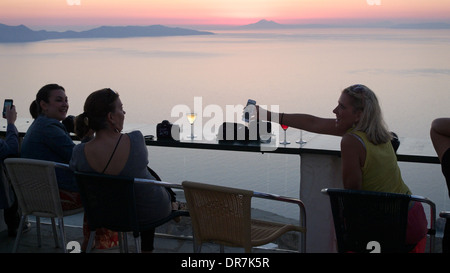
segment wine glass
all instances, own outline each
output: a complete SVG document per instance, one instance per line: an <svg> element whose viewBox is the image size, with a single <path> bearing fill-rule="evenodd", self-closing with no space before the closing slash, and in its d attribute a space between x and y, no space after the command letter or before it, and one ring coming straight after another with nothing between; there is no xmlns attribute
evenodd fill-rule
<svg viewBox="0 0 450 273"><path fill-rule="evenodd" d="M300 130L300 139L297 141L295 142L301 145L303 145L307 143L307 142L303 140L302 135L303 130Z"/></svg>
<svg viewBox="0 0 450 273"><path fill-rule="evenodd" d="M193 130L194 132L194 122L197 116L196 113L187 113L187 118L189 122L191 125L191 135L187 138L193 139L197 137L195 136Z"/></svg>
<svg viewBox="0 0 450 273"><path fill-rule="evenodd" d="M288 126L286 125L280 124L282 128L284 131L284 141L280 142L280 144L284 144L285 145L290 144L290 142L286 140L286 131L288 128Z"/></svg>

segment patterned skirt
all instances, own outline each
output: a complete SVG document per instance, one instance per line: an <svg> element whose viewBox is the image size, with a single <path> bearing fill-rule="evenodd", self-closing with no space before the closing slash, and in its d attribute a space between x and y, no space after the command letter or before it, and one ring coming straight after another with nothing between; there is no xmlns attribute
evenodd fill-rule
<svg viewBox="0 0 450 273"><path fill-rule="evenodd" d="M106 249L118 246L118 233L105 228L101 228L96 230L95 243L95 249ZM70 210L77 209L82 207L81 198L80 194L77 192L71 192L60 189L60 196L62 208L64 210ZM84 214L83 223L83 227L84 245L87 245L88 239L89 241L90 231L87 222L86 214Z"/></svg>

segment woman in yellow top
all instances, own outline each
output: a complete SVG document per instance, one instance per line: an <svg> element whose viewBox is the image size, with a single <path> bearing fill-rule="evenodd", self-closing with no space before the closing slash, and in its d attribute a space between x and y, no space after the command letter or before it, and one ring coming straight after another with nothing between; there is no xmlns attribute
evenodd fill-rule
<svg viewBox="0 0 450 273"><path fill-rule="evenodd" d="M259 117L267 117L268 120L292 127L316 133L342 136L341 145L342 171L344 188L351 189L408 194L412 193L402 179L395 152L391 143L392 135L388 130L383 118L377 97L368 87L358 84L344 89L333 112L336 116L336 119L318 117L306 114L292 114L282 113L278 115L279 120L271 120L273 113L258 107ZM409 212L408 221L407 244L417 244L423 253L425 247L427 227L427 221L421 204L416 202Z"/></svg>

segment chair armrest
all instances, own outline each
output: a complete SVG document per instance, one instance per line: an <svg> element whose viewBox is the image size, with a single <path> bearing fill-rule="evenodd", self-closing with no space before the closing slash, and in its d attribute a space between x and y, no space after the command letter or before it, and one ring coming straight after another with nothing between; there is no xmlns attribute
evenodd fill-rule
<svg viewBox="0 0 450 273"><path fill-rule="evenodd" d="M442 218L446 218L446 219L450 218L450 211L441 211L439 214L440 217Z"/></svg>
<svg viewBox="0 0 450 273"><path fill-rule="evenodd" d="M254 191L253 193L253 197L272 200L281 202L285 202L294 204L298 205L299 209L300 209L299 226L305 230L306 232L306 211L304 203L299 199L290 197L282 196L274 194L259 192ZM301 232L301 236L302 236L300 249L299 249L301 253L305 253L306 251L306 234L305 232Z"/></svg>
<svg viewBox="0 0 450 273"><path fill-rule="evenodd" d="M55 166L55 168L59 168L69 170L71 170L68 164L56 162L54 162Z"/></svg>
<svg viewBox="0 0 450 273"><path fill-rule="evenodd" d="M134 182L141 183L148 183L165 187L172 188L183 189L182 185L180 184L179 184L168 182L154 180L141 178L134 178Z"/></svg>

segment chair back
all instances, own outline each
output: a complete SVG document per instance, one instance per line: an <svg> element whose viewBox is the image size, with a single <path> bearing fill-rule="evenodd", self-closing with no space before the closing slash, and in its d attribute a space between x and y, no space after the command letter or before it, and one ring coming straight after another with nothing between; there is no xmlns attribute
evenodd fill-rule
<svg viewBox="0 0 450 273"><path fill-rule="evenodd" d="M182 183L192 222L192 226L194 231L194 237L197 243L208 242L213 242L228 246L243 247L247 249L251 249L251 200L253 193L252 191L231 188L194 182L185 181Z"/></svg>
<svg viewBox="0 0 450 273"><path fill-rule="evenodd" d="M380 244L382 252L408 252L413 247L405 245L409 203L411 199L410 195L353 190L337 189L326 189L322 190L329 195L337 240L338 248L338 252L368 252L373 249L368 248L368 242L375 241Z"/></svg>
<svg viewBox="0 0 450 273"><path fill-rule="evenodd" d="M75 171L75 177L80 190L81 197L90 230L94 230L98 228L106 228L114 231L123 232L133 231L135 237L139 237L139 228L137 218L134 190L134 178L90 173L79 172Z"/></svg>
<svg viewBox="0 0 450 273"><path fill-rule="evenodd" d="M45 217L49 218L58 217L63 217L63 213L55 171L56 163L49 161L20 158L9 158L4 161L20 207L22 215L34 215L40 217Z"/></svg>

